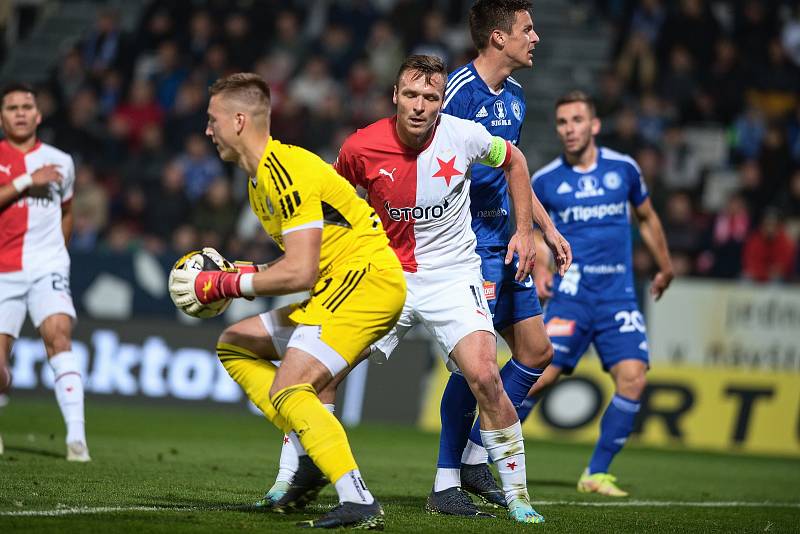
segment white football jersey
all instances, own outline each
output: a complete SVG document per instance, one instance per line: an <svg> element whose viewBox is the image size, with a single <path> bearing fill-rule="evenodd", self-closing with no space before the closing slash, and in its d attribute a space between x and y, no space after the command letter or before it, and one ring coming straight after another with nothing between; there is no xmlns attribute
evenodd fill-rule
<svg viewBox="0 0 800 534"><path fill-rule="evenodd" d="M430 141L420 150L411 149L402 143L396 132L396 117L382 119L351 135L344 144L335 165L337 171L354 184L366 188L368 201L379 215L390 241L406 272L428 271L436 269L461 270L480 269L480 259L475 251L476 239L471 227L470 202L470 168L473 163L488 157L496 140L481 124L442 114Z"/></svg>
<svg viewBox="0 0 800 534"><path fill-rule="evenodd" d="M68 267L69 259L62 232L62 205L72 201L75 173L72 157L50 145L39 142L26 153L21 152L4 140L0 143L0 184L5 184L25 173L30 174L46 164L55 164L62 175L62 180L42 187L31 187L15 202L0 213L0 272L26 271L34 275Z"/></svg>

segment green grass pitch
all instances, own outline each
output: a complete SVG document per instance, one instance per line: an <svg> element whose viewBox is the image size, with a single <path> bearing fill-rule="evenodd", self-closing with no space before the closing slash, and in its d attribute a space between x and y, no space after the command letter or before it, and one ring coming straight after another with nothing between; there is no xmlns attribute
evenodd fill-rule
<svg viewBox="0 0 800 534"><path fill-rule="evenodd" d="M23 532L71 533L118 532L292 532L296 521L318 515L336 501L332 488L325 489L318 504L301 514L286 516L255 512L246 505L259 497L275 476L281 436L263 419L237 410L188 406L154 406L92 398L87 402L88 435L93 462L75 465L64 461L63 426L54 400L17 395L0 413L0 431L7 451L0 458L0 533ZM405 427L366 425L348 431L362 474L387 513L387 532L460 532L491 533L531 531L553 533L604 532L616 533L705 532L800 532L800 460L648 449L631 446L616 459L613 471L633 497L620 500L577 494L574 484L591 451L589 446L546 442L527 442L528 483L538 511L547 518L544 525L515 525L500 512L497 519L473 520L427 515L423 507L433 479L438 437Z"/></svg>

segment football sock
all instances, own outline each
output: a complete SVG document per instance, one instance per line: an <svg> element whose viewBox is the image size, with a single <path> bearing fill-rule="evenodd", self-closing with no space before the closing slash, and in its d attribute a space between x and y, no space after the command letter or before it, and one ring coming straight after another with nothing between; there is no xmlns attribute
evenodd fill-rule
<svg viewBox="0 0 800 534"><path fill-rule="evenodd" d="M466 444L468 434L475 417L476 401L465 378L459 372L455 372L450 375L441 400L440 409L441 427L436 480L435 487L438 486L442 489L460 485L460 478L451 476L446 470L460 469L462 453Z"/></svg>
<svg viewBox="0 0 800 534"><path fill-rule="evenodd" d="M521 405L517 409L517 413L519 418L521 422L525 422L539 399L539 396L529 396L524 399Z"/></svg>
<svg viewBox="0 0 800 534"><path fill-rule="evenodd" d="M460 474L460 468L442 468L437 468L434 484L434 491L438 492L453 487L461 487Z"/></svg>
<svg viewBox="0 0 800 534"><path fill-rule="evenodd" d="M258 358L256 354L244 348L229 343L219 343L216 348L219 359L228 373L242 388L248 397L264 414L267 419L280 429L286 429L286 421L276 411L269 398L269 391L276 375L277 368L272 362Z"/></svg>
<svg viewBox="0 0 800 534"><path fill-rule="evenodd" d="M610 465L614 457L622 448L633 429L636 415L641 407L639 402L615 394L601 419L600 435L589 464L589 473L607 473Z"/></svg>
<svg viewBox="0 0 800 534"><path fill-rule="evenodd" d="M520 421L524 421L533 406L524 413L520 413L527 400L527 395L530 389L544 371L539 368L531 368L519 363L516 359L512 358L499 370L504 389L516 410ZM474 465L487 462L487 456L482 450L480 427L480 418L473 425L466 447L462 456L462 463Z"/></svg>
<svg viewBox="0 0 800 534"><path fill-rule="evenodd" d="M311 459L330 481L336 481L349 472L357 469L344 429L335 416L325 409L311 384L299 384L282 389L272 396L272 405L287 423L283 431L294 430Z"/></svg>
<svg viewBox="0 0 800 534"><path fill-rule="evenodd" d="M308 455L294 431L293 431L283 436L278 475L277 474L276 481L291 482L298 467L298 460L299 456ZM323 406L332 414L335 412L335 404L324 404Z"/></svg>
<svg viewBox="0 0 800 534"><path fill-rule="evenodd" d="M346 473L337 480L334 485L339 497L339 502L352 502L360 504L370 504L374 502L374 498L366 486L357 468Z"/></svg>
<svg viewBox="0 0 800 534"><path fill-rule="evenodd" d="M66 351L57 354L48 360L54 374L55 379L54 386L56 398L66 425L67 431L66 442L71 443L76 441L85 442L84 393L81 374L77 359L71 351Z"/></svg>
<svg viewBox="0 0 800 534"><path fill-rule="evenodd" d="M508 428L496 430L481 430L481 437L490 457L497 468L502 488L505 494L506 502L510 503L517 498L529 499L527 488L524 445L520 421L518 421Z"/></svg>

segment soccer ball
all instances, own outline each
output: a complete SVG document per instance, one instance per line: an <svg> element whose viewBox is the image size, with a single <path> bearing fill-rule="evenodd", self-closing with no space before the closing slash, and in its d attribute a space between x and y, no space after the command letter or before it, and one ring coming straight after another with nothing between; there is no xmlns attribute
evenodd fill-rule
<svg viewBox="0 0 800 534"><path fill-rule="evenodd" d="M235 271L233 265L218 254L208 252L204 250L191 252L179 259L173 267L174 270L199 271ZM193 317L202 318L211 318L222 314L229 306L232 300L229 298L202 305L200 309L191 312L185 307L179 308L185 313Z"/></svg>

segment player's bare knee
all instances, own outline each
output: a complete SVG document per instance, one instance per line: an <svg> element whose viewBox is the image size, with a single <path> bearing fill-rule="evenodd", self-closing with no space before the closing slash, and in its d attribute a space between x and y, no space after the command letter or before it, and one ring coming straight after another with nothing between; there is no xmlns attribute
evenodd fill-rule
<svg viewBox="0 0 800 534"><path fill-rule="evenodd" d="M43 340L48 357L52 357L63 352L69 351L71 348L71 339L68 333L58 331L49 334L47 337L43 337Z"/></svg>
<svg viewBox="0 0 800 534"><path fill-rule="evenodd" d="M235 331L235 325L226 328L220 335L217 340L217 345L224 344L229 344L236 345L239 336Z"/></svg>
<svg viewBox="0 0 800 534"><path fill-rule="evenodd" d="M552 362L554 351L552 344L548 341L541 351L540 350L536 356L534 364L530 367L540 368L541 369L547 367Z"/></svg>
<svg viewBox="0 0 800 534"><path fill-rule="evenodd" d="M626 373L619 376L617 380L617 392L624 397L634 400L640 399L647 383L646 377L644 372L636 372L634 373Z"/></svg>
<svg viewBox="0 0 800 534"><path fill-rule="evenodd" d="M469 379L469 383L474 395L480 400L492 403L498 400L503 390L500 376L496 369L491 366L487 365L474 371L472 375Z"/></svg>

